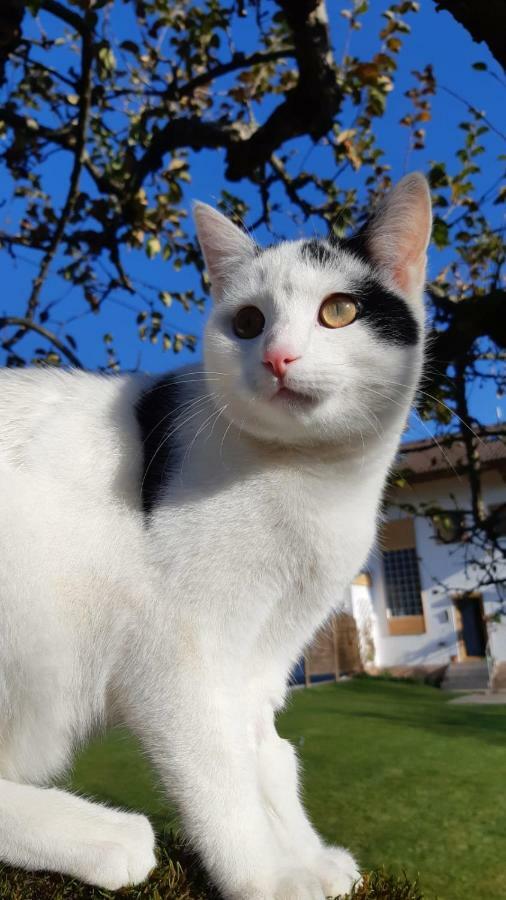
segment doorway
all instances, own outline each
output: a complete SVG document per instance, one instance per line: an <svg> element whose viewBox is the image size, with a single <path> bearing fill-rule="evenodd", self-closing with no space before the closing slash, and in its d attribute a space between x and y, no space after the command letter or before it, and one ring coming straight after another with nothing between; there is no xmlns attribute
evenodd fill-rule
<svg viewBox="0 0 506 900"><path fill-rule="evenodd" d="M459 647L460 660L484 658L486 654L487 638L487 631L481 594L476 593L463 595L454 599Z"/></svg>

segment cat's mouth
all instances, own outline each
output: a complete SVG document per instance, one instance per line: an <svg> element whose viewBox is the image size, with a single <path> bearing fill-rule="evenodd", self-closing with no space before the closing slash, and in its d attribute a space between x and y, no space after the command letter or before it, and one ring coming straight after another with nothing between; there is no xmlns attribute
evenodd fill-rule
<svg viewBox="0 0 506 900"><path fill-rule="evenodd" d="M275 393L271 399L271 402L280 403L296 406L299 408L307 408L313 406L318 402L318 398L283 386Z"/></svg>

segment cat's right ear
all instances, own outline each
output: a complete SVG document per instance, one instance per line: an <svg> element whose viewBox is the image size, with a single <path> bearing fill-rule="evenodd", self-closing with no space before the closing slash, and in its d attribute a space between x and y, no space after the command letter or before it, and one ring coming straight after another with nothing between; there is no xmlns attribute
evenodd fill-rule
<svg viewBox="0 0 506 900"><path fill-rule="evenodd" d="M395 289L407 298L416 301L421 299L425 281L426 261L426 253L431 233L431 199L428 183L422 174L416 172L405 176L384 198L363 230L360 240L364 242L367 256L384 274Z"/></svg>
<svg viewBox="0 0 506 900"><path fill-rule="evenodd" d="M253 240L243 231L222 214L208 205L200 202L195 202L193 209L197 235L211 283L211 291L215 300L220 301L227 282L233 275L238 265L248 259L252 259L255 255L257 248Z"/></svg>

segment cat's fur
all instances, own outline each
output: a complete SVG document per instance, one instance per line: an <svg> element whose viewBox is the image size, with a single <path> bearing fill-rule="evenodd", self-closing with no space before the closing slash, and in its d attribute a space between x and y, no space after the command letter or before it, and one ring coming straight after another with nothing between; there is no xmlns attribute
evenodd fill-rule
<svg viewBox="0 0 506 900"><path fill-rule="evenodd" d="M346 891L359 873L348 851L325 847L309 822L298 797L297 762L291 745L277 736L273 715L284 703L288 670L365 560L372 542L380 496L415 390L422 363L424 318L422 296L431 213L424 178L414 175L401 181L358 239L340 244L300 240L260 251L246 235L209 207L196 206L197 227L216 301L205 334L205 366L185 370L164 380L48 371L1 371L0 381L0 860L30 869L54 869L111 890L144 879L154 864L152 828L144 817L107 808L47 786L70 765L75 748L99 728L124 722L137 734L179 807L189 836L227 900L317 900ZM357 296L362 312L352 325L333 331L318 323L319 304L334 291ZM233 312L248 303L261 307L267 320L263 334L251 340L238 339L230 329ZM284 384L307 398L272 397L280 384L262 354L275 348L296 359L288 365ZM336 746L336 781L339 777L339 750Z"/></svg>

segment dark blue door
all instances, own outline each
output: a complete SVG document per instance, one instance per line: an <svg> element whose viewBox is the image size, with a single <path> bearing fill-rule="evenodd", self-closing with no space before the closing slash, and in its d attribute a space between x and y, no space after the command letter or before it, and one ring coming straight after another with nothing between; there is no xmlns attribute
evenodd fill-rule
<svg viewBox="0 0 506 900"><path fill-rule="evenodd" d="M462 598L459 602L459 609L461 614L462 624L463 638L466 650L467 656L481 657L485 656L486 648L486 638L485 627L482 614L482 605L480 599L466 598Z"/></svg>

